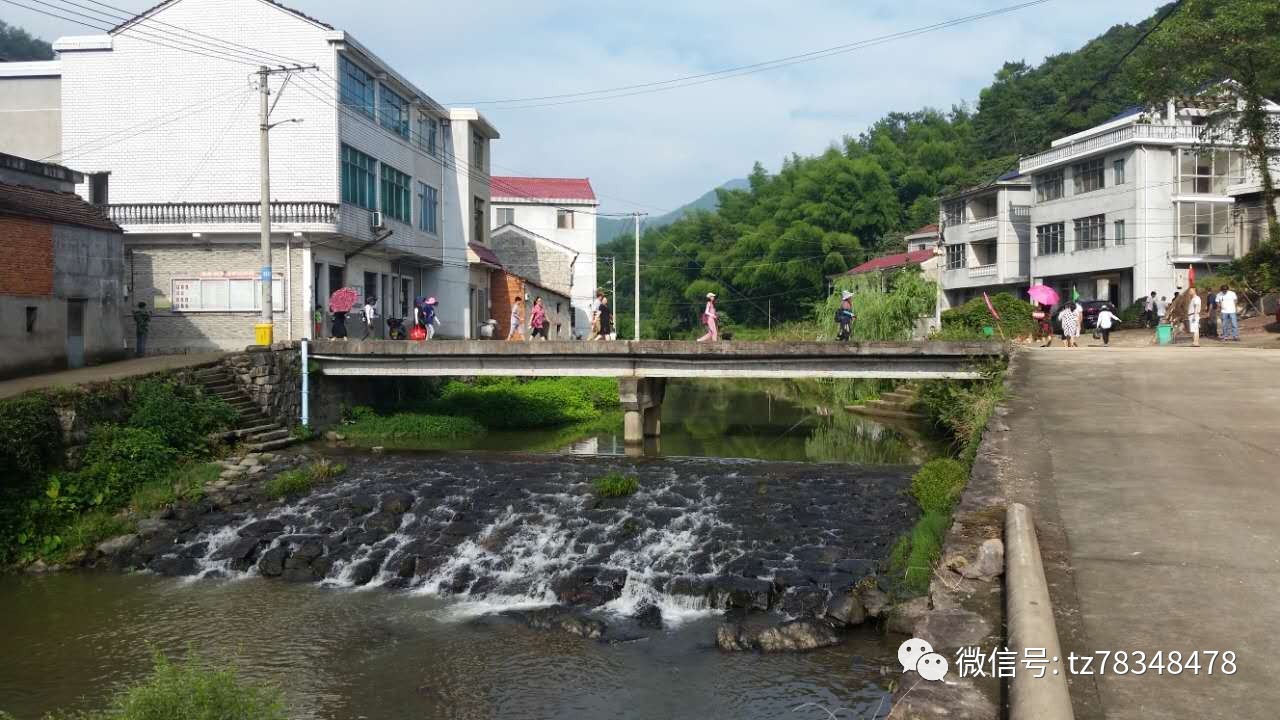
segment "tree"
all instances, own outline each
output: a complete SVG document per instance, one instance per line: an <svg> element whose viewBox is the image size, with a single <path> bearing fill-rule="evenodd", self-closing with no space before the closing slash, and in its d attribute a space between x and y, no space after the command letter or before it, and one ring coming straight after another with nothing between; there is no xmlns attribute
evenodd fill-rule
<svg viewBox="0 0 1280 720"><path fill-rule="evenodd" d="M1280 141L1280 119L1268 110L1267 95L1280 87L1280 5L1275 0L1181 0L1163 24L1149 38L1139 60L1138 85L1144 101L1155 106L1172 97L1193 95L1203 98L1209 106L1211 136L1224 137L1243 146L1261 176L1263 198L1271 242L1280 242L1280 232L1275 205L1276 195L1271 160ZM1208 85L1227 92L1205 91Z"/></svg>
<svg viewBox="0 0 1280 720"><path fill-rule="evenodd" d="M9 25L0 19L0 60L17 61L46 60L53 59L54 55L51 45L47 42L34 37L22 28Z"/></svg>

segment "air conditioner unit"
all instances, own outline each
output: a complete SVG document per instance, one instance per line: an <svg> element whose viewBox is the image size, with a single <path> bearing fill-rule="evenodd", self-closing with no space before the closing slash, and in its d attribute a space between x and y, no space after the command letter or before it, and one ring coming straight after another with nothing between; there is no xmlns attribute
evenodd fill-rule
<svg viewBox="0 0 1280 720"><path fill-rule="evenodd" d="M378 211L372 211L370 214L370 225L372 229L380 230L385 228L384 218L382 212Z"/></svg>

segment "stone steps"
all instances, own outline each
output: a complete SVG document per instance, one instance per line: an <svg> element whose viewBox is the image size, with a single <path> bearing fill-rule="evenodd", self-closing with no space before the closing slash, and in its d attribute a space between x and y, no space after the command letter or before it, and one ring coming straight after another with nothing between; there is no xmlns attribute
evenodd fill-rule
<svg viewBox="0 0 1280 720"><path fill-rule="evenodd" d="M248 444L247 447L251 452L267 452L282 449L294 444L297 441L291 437L286 437L280 439Z"/></svg>
<svg viewBox="0 0 1280 720"><path fill-rule="evenodd" d="M277 425L270 429L248 434L247 438L249 442L254 443L267 442L286 438L290 435L288 430Z"/></svg>
<svg viewBox="0 0 1280 720"><path fill-rule="evenodd" d="M240 441L245 443L248 450L256 453L284 448L296 442L287 429L267 416L259 405L242 390L231 373L223 368L209 368L196 372L195 378L201 385L207 395L218 398L227 403L238 415L237 427L224 435L224 439L230 442Z"/></svg>

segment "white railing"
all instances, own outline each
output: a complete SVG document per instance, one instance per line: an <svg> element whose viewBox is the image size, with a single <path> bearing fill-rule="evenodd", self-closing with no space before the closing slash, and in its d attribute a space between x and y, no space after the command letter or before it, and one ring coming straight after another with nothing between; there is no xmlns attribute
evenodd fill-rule
<svg viewBox="0 0 1280 720"><path fill-rule="evenodd" d="M1034 155L1027 156L1021 159L1019 165L1020 172L1026 173L1049 164L1073 157L1090 153L1132 140L1149 140L1165 142L1187 141L1194 142L1202 142L1204 128L1200 126L1182 125L1156 125L1135 123L1080 140L1071 142Z"/></svg>
<svg viewBox="0 0 1280 720"><path fill-rule="evenodd" d="M970 236L987 235L997 232L999 219L996 215L991 217L975 220L967 225Z"/></svg>
<svg viewBox="0 0 1280 720"><path fill-rule="evenodd" d="M153 225L254 224L260 221L260 205L256 201L243 202L110 204L106 206L108 216L119 225ZM336 224L339 206L335 203L275 201L270 203L271 223L316 224Z"/></svg>
<svg viewBox="0 0 1280 720"><path fill-rule="evenodd" d="M998 264L993 264L974 266L968 268L968 277L972 278L989 277L994 276L998 274Z"/></svg>

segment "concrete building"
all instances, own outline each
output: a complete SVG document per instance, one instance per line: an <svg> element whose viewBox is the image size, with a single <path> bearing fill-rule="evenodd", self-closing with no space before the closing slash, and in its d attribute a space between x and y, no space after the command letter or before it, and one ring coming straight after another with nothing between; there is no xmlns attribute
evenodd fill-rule
<svg viewBox="0 0 1280 720"><path fill-rule="evenodd" d="M1009 172L993 182L945 197L941 199L942 251L940 282L942 288L941 309L957 306L983 293L1010 292L1017 294L1028 286L1030 278L1029 211L1031 188L1029 179Z"/></svg>
<svg viewBox="0 0 1280 720"><path fill-rule="evenodd" d="M1053 142L1048 150L1020 159L1020 171L1033 179L1030 223L1033 249L1032 281L1051 285L1068 298L1073 288L1084 299L1105 299L1123 307L1154 291L1165 296L1186 285L1189 267L1203 273L1245 254L1259 238L1241 222L1249 214L1238 209L1257 197L1243 150L1206 131L1206 118L1217 104L1235 101L1221 94L1173 101L1153 110L1131 109L1103 124ZM1269 112L1280 113L1280 106L1270 103Z"/></svg>
<svg viewBox="0 0 1280 720"><path fill-rule="evenodd" d="M61 102L60 81L61 65L58 60L22 62L0 62L0 137L0 152L37 160L57 158L61 151Z"/></svg>
<svg viewBox="0 0 1280 720"><path fill-rule="evenodd" d="M573 340L573 322L572 289L580 254L574 250L516 225L504 225L492 231L490 244L503 269L490 276L495 318L500 320L499 326L505 337L512 298L518 295L524 299L526 327L529 320L529 312L535 299L542 296L549 326L548 339Z"/></svg>
<svg viewBox="0 0 1280 720"><path fill-rule="evenodd" d="M579 253L574 269L571 291L573 310L571 334L576 336L588 332L597 283L596 270L596 214L599 204L589 180L585 178L544 178L496 176L492 178L493 206L491 226L495 228L507 225L515 225Z"/></svg>
<svg viewBox="0 0 1280 720"><path fill-rule="evenodd" d="M126 232L129 298L156 306L148 349L157 353L240 348L252 343L259 302L259 100L254 72L261 64L316 67L270 78L272 267L276 339L291 340L314 335L313 313L337 287L348 286L378 298L381 316L408 316L414 296L435 295L439 300L440 336L473 337L475 328L467 247L487 234L489 146L499 133L475 110L446 109L348 33L267 0L168 0L104 34L58 39L62 155L87 171L110 172L109 214ZM187 45L148 41L158 32L190 29ZM215 38L222 51L191 52L203 38ZM7 96L9 78L0 77L0 96Z"/></svg>
<svg viewBox="0 0 1280 720"><path fill-rule="evenodd" d="M941 236L939 226L935 224L930 224L922 227L904 237L907 247L907 252L914 252L933 248L941 243Z"/></svg>
<svg viewBox="0 0 1280 720"><path fill-rule="evenodd" d="M84 175L60 166L0 153L0 237L6 254L0 269L0 342L6 350L0 357L0 377L80 366L123 357L125 350L122 325L123 305L123 242L121 229L98 209L73 192L75 185L84 181Z"/></svg>

